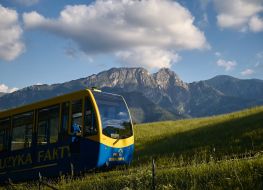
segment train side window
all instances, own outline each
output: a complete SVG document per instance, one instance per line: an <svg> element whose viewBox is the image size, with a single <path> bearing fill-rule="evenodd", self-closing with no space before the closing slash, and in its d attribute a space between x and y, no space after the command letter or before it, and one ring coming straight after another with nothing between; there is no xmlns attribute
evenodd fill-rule
<svg viewBox="0 0 263 190"><path fill-rule="evenodd" d="M4 149L4 147L5 135L6 137L5 133L5 129L0 129L0 151L1 153Z"/></svg>
<svg viewBox="0 0 263 190"><path fill-rule="evenodd" d="M13 117L13 126L12 133L11 150L18 150L31 147L32 143L32 136L33 118L33 112L29 112L21 114L20 114Z"/></svg>
<svg viewBox="0 0 263 190"><path fill-rule="evenodd" d="M71 125L71 132L74 136L75 135L79 136L81 134L82 126L82 100L74 100L76 101L72 101L72 108Z"/></svg>
<svg viewBox="0 0 263 190"><path fill-rule="evenodd" d="M97 123L96 118L95 111L91 102L90 98L87 97L85 100L85 136L87 136L96 135L98 132L97 127Z"/></svg>
<svg viewBox="0 0 263 190"><path fill-rule="evenodd" d="M59 119L60 106L56 105L54 106L53 106L41 109L38 112L38 139L37 137L38 144L45 144L54 143L58 141L58 137Z"/></svg>
<svg viewBox="0 0 263 190"><path fill-rule="evenodd" d="M10 123L10 119L8 118L2 118L4 119L0 119L0 152L7 151L8 151L9 143L9 135Z"/></svg>
<svg viewBox="0 0 263 190"><path fill-rule="evenodd" d="M62 104L61 125L61 129L60 134L61 140L64 140L66 138L68 129L69 121L69 104L70 106L69 102L65 102Z"/></svg>

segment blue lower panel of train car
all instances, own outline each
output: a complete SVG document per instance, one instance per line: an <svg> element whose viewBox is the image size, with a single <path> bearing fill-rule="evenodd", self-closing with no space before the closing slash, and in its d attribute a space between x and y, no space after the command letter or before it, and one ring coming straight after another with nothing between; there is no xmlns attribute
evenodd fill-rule
<svg viewBox="0 0 263 190"><path fill-rule="evenodd" d="M87 170L96 168L112 166L119 165L130 164L133 155L134 149L134 145L126 146L128 147L119 148L115 148L107 146L98 142L90 141L83 141L80 146L80 150L81 154L76 153L72 153L71 162L73 165L75 173L76 172L86 171ZM74 150L73 148L72 151Z"/></svg>
<svg viewBox="0 0 263 190"><path fill-rule="evenodd" d="M77 141L73 143L69 142L49 144L16 151L11 152L0 155L0 184L10 179L15 182L18 181L22 181L36 179L38 178L40 174L45 177L50 177L57 176L61 174L65 174L73 172L72 170L77 172L93 168L97 166L99 152L99 143L86 139L82 138Z"/></svg>
<svg viewBox="0 0 263 190"><path fill-rule="evenodd" d="M80 138L77 142L71 143L58 143L40 146L22 150L15 151L1 155L0 158L0 184L10 179L13 181L22 181L36 179L38 178L40 174L45 177L51 177L73 172L77 173L104 166L111 166L123 164L128 164L131 162L134 149L134 145L122 148L113 148L85 138Z"/></svg>
<svg viewBox="0 0 263 190"><path fill-rule="evenodd" d="M100 152L98 164L98 167L105 166L111 166L127 164L128 166L132 160L132 158L134 150L134 145L126 146L128 147L119 148L115 148L107 146L103 144L101 144L100 147Z"/></svg>
<svg viewBox="0 0 263 190"><path fill-rule="evenodd" d="M63 143L63 144L58 143L54 144L44 145L37 147L32 147L28 149L19 150L8 153L0 157L0 182L8 181L6 180L10 179L13 181L21 181L35 179L39 178L39 173L44 176L50 176L50 177L58 175L60 172L64 173L70 170L70 164L71 155L70 144Z"/></svg>

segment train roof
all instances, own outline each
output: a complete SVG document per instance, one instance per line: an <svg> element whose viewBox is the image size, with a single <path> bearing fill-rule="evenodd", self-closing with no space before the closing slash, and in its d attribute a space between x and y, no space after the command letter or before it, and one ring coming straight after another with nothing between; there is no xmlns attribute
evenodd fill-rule
<svg viewBox="0 0 263 190"><path fill-rule="evenodd" d="M84 95L89 91L93 90L95 91L99 91L97 90L92 89L86 88L88 89L84 89L66 94L65 94L58 96L53 97L43 100L35 102L21 106L17 107L2 111L0 111L0 118L7 117L11 115L13 115L24 112L39 108L44 107L61 102L62 99L66 100L65 101L77 98L80 95Z"/></svg>

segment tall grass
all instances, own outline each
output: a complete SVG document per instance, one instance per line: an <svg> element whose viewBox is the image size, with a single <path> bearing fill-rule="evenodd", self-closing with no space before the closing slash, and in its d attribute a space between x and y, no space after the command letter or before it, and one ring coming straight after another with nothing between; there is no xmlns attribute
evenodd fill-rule
<svg viewBox="0 0 263 190"><path fill-rule="evenodd" d="M223 159L230 158L234 156L245 156L263 150L263 107L258 107L253 109L248 109L244 111L230 114L213 117L194 119L183 120L174 122L173 121L144 124L135 126L135 140L136 144L135 163L138 164L137 161L141 163L153 156L166 159L166 157L174 157L177 161L181 156L186 160L193 160L203 162L211 159L211 155L215 159Z"/></svg>

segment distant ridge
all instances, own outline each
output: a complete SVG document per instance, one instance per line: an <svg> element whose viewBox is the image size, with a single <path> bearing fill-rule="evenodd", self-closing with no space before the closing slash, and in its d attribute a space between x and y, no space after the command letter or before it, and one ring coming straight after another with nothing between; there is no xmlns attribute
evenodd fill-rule
<svg viewBox="0 0 263 190"><path fill-rule="evenodd" d="M2 92L0 92L0 93L0 97L4 95L6 94Z"/></svg>
<svg viewBox="0 0 263 190"><path fill-rule="evenodd" d="M229 76L224 75L220 75L204 82L208 83L207 84L222 92L223 94L227 96L238 97L246 99L263 99L263 81L258 79L252 79L242 80Z"/></svg>
<svg viewBox="0 0 263 190"><path fill-rule="evenodd" d="M59 84L49 85L34 85L0 97L0 109L5 109L29 103L89 87L95 86L100 88L104 91L122 94L126 99L132 113L133 118L135 122L150 122L164 120L171 120L189 117L197 117L213 115L236 111L241 109L258 105L263 105L263 81L254 79L248 80L243 80L227 76L217 76L208 80L190 83L183 82L175 72L165 68L159 70L158 72L151 74L144 68L114 68L83 78Z"/></svg>

